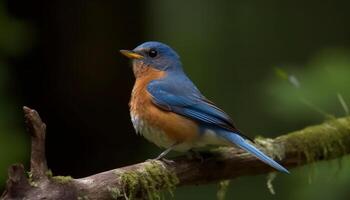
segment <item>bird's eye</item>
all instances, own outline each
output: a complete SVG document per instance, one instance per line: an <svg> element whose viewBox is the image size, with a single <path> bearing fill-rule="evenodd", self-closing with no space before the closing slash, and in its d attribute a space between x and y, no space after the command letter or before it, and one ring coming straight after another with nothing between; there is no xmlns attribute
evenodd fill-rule
<svg viewBox="0 0 350 200"><path fill-rule="evenodd" d="M152 58L156 57L158 53L156 50L152 49L148 52L148 55Z"/></svg>

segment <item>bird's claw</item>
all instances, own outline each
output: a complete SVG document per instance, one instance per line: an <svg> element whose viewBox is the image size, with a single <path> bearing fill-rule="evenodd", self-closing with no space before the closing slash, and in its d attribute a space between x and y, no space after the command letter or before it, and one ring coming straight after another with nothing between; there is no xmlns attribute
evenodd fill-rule
<svg viewBox="0 0 350 200"><path fill-rule="evenodd" d="M175 161L173 160L167 159L163 157L158 157L154 159L147 159L146 162L159 161L161 161L165 163L166 164L171 165L175 163Z"/></svg>
<svg viewBox="0 0 350 200"><path fill-rule="evenodd" d="M175 161L173 160L168 159L164 158L162 158L158 159L158 160L162 161L167 164L170 165L175 164Z"/></svg>

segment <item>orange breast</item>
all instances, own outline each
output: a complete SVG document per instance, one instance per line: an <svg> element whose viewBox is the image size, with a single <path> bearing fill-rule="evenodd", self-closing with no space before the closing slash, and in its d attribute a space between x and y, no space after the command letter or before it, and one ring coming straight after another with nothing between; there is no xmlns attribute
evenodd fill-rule
<svg viewBox="0 0 350 200"><path fill-rule="evenodd" d="M165 72L161 71L151 68L149 68L142 76L137 78L134 86L130 103L130 112L134 115L146 122L150 126L153 128L162 130L169 138L175 142L181 143L186 142L190 142L194 140L198 135L199 131L198 126L195 122L175 113L163 110L156 106L152 101L152 97L147 90L147 86L150 81L158 79L165 77Z"/></svg>

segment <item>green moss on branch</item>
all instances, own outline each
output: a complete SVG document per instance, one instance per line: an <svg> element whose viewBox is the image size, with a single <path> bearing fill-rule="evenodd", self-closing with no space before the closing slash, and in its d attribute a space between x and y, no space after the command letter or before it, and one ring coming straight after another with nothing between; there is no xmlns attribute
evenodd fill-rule
<svg viewBox="0 0 350 200"><path fill-rule="evenodd" d="M121 180L121 184L124 190L124 195L128 197L128 199L134 199L138 196L146 197L151 200L156 200L161 199L161 191L166 190L172 194L175 187L179 181L175 173L166 168L162 162L158 161L151 161L145 165L142 169L138 169L134 171L128 171L122 172L120 179ZM117 174L121 173L118 170Z"/></svg>
<svg viewBox="0 0 350 200"><path fill-rule="evenodd" d="M71 176L53 176L52 179L53 180L58 183L62 184L66 184L71 182L73 179Z"/></svg>
<svg viewBox="0 0 350 200"><path fill-rule="evenodd" d="M301 157L304 157L307 163L313 162L319 160L325 160L334 158L339 157L346 154L350 152L350 118L343 118L337 119L329 120L322 124L321 125L311 126L299 131L296 131L286 135L278 137L274 140L273 144L278 144L283 145L284 153L287 154L297 154ZM300 162L304 161L300 158Z"/></svg>

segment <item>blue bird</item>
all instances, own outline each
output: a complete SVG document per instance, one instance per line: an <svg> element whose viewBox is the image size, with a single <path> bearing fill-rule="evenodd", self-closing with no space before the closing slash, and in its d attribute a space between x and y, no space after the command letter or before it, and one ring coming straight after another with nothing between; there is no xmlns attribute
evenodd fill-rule
<svg viewBox="0 0 350 200"><path fill-rule="evenodd" d="M290 173L285 168L266 155L252 144L236 127L229 116L205 97L201 93L193 83L186 75L182 68L182 64L178 55L171 47L159 42L145 42L137 47L133 50L120 50L121 53L131 59L133 70L136 80L132 92L130 103L130 112L133 125L137 133L141 134L148 140L160 147L167 148L156 158L160 159L172 150L181 151L186 151L208 145L232 145L241 148L255 156L262 161L281 172Z"/></svg>

